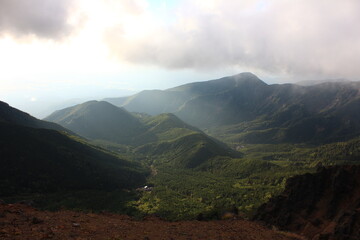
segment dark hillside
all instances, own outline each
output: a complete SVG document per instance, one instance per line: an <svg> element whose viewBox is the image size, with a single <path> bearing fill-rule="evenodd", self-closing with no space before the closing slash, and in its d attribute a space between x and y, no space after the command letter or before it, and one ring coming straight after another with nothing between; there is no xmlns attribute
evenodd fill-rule
<svg viewBox="0 0 360 240"><path fill-rule="evenodd" d="M67 132L72 134L72 132L67 129L64 128L59 125L52 122L42 121L33 117L27 113L21 111L8 105L7 103L0 101L0 122L10 123L12 124L16 124L29 127L38 128L52 129L60 131Z"/></svg>
<svg viewBox="0 0 360 240"><path fill-rule="evenodd" d="M340 166L325 168L320 168L318 172L314 174L307 174L294 177L288 180L284 191L281 195L271 199L269 202L261 206L258 210L255 219L265 222L270 225L275 225L282 229L299 233L306 236L311 239L326 239L330 240L335 239L339 240L346 239L360 239L360 166L352 166Z"/></svg>
<svg viewBox="0 0 360 240"><path fill-rule="evenodd" d="M79 142L69 135L58 131L37 127L44 126L58 126L59 130L63 128L54 123L48 123L34 118L4 103L1 103L0 114L0 166L0 195L5 196L20 195L32 193L45 193L61 191L84 190L109 190L129 188L134 188L142 184L145 180L146 172L139 164L120 159L113 155L102 150L89 145L84 142Z"/></svg>
<svg viewBox="0 0 360 240"><path fill-rule="evenodd" d="M0 171L0 195L5 196L17 194L22 194L38 192L52 192L70 190L82 190L86 189L109 190L137 187L145 181L145 171L138 165L121 159L73 140L67 136L53 130L31 128L5 124L0 124L0 162L1 166Z"/></svg>

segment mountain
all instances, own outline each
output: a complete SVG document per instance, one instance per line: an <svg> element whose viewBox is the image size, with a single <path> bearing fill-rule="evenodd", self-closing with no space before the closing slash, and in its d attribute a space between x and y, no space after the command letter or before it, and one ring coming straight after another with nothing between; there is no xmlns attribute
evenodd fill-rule
<svg viewBox="0 0 360 240"><path fill-rule="evenodd" d="M131 112L143 112L151 115L155 115L163 113L173 113L178 111L185 103L193 98L206 95L211 95L230 90L243 82L248 82L252 80L261 84L265 84L254 75L250 73L242 73L235 76L222 78L218 80L214 80L203 82L199 82L191 83L180 86L162 91L163 90L146 90L129 97L113 98L107 98L103 100L124 108Z"/></svg>
<svg viewBox="0 0 360 240"><path fill-rule="evenodd" d="M134 149L135 153L144 155L148 158L154 159L153 164L157 165L159 164L163 165L166 164L173 166L187 168L195 168L209 163L214 158L222 156L229 157L240 157L241 154L232 150L224 144L208 136L194 127L188 125L172 114L163 114L149 118L145 122L148 130L145 134L141 136L141 139L149 139L150 141ZM144 136L153 136L153 141L148 138L144 138Z"/></svg>
<svg viewBox="0 0 360 240"><path fill-rule="evenodd" d="M322 167L315 174L307 174L293 177L288 180L284 192L280 195L271 199L259 208L255 216L255 219L280 228L281 229L295 232L305 236L310 239L326 239L330 240L335 239L339 240L346 239L359 239L360 235L360 166L356 165L348 166L335 166L326 168Z"/></svg>
<svg viewBox="0 0 360 240"><path fill-rule="evenodd" d="M56 111L45 119L45 120L57 123L64 127L69 129L86 138L93 139L100 139L123 144L131 144L133 140L133 136L137 135L144 131L144 128L139 120L124 109L116 107L108 102L102 101L90 101L88 102L71 107Z"/></svg>
<svg viewBox="0 0 360 240"><path fill-rule="evenodd" d="M303 86L308 86L320 84L325 83L331 83L329 82L336 83L351 82L350 80L342 78L338 78L340 79L333 79L317 80L308 80L296 82L295 84Z"/></svg>
<svg viewBox="0 0 360 240"><path fill-rule="evenodd" d="M248 143L282 143L286 142L299 143L305 142L314 143L323 143L350 139L357 136L360 132L360 82L329 82L308 86L302 86L294 84L278 84L268 85L251 73L242 73L237 75L209 81L186 84L178 87L161 91L160 90L144 91L127 98L111 99L106 100L131 111L142 112L152 115L170 111L184 121L205 131L209 134L229 143L243 142Z"/></svg>
<svg viewBox="0 0 360 240"><path fill-rule="evenodd" d="M153 117L141 115L139 118L124 110L106 102L91 101L86 103L62 110L58 111L46 118L46 120L53 121L66 127L78 134L93 140L103 140L99 143L105 142L104 146L115 143L129 146L132 150L131 154L135 154L139 158L151 161L154 164L169 164L175 166L189 168L197 167L215 157L222 156L237 157L241 154L232 150L224 144L208 136L198 129L185 123L173 114L161 114ZM120 149L115 144L115 148Z"/></svg>
<svg viewBox="0 0 360 240"><path fill-rule="evenodd" d="M59 125L52 122L42 121L34 117L33 117L27 113L23 112L8 105L7 103L0 101L0 123L16 124L28 127L37 128L51 129L64 132L71 133L68 129L64 128Z"/></svg>
<svg viewBox="0 0 360 240"><path fill-rule="evenodd" d="M129 188L134 188L144 183L147 172L139 164L121 159L103 150L78 141L69 135L59 131L50 129L40 128L42 126L63 130L64 129L56 124L42 121L34 118L2 102L0 116L0 162L1 166L0 171L0 196L8 196L38 193L49 193L61 191L94 190L111 190Z"/></svg>

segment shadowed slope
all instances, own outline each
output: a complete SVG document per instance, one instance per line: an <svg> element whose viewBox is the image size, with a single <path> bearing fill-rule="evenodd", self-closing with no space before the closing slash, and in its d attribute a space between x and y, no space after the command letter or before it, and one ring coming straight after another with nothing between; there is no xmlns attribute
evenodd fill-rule
<svg viewBox="0 0 360 240"><path fill-rule="evenodd" d="M255 219L263 221L270 225L275 225L281 228L302 234L312 239L335 239L339 240L344 239L358 239L360 235L360 166L335 166L337 167L320 168L318 172L314 174L307 174L298 176L291 178L287 181L286 188L282 194L272 199L258 209Z"/></svg>
<svg viewBox="0 0 360 240"><path fill-rule="evenodd" d="M34 122L40 125L44 122L30 117L28 123L26 118L11 120L9 112L16 116L28 116L15 109L3 104L0 114L0 119L6 119L6 121L0 121L0 195L5 196L30 193L43 193L60 191L94 189L110 190L136 187L142 184L145 180L146 171L138 164L120 159L117 157L101 150L77 141L64 134L54 130L26 127L32 125ZM57 125L52 123L49 125Z"/></svg>

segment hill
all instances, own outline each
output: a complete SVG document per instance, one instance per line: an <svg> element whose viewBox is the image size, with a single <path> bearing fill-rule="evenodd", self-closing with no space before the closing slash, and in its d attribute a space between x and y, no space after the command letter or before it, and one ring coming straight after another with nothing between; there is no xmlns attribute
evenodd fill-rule
<svg viewBox="0 0 360 240"><path fill-rule="evenodd" d="M121 144L131 144L134 136L139 134L144 130L140 121L124 109L116 107L108 102L102 101L91 101L71 107L56 111L44 120L55 122L60 125L71 130L84 137L90 139L98 139L105 140Z"/></svg>
<svg viewBox="0 0 360 240"><path fill-rule="evenodd" d="M360 107L360 83L347 81L341 82L327 82L320 84L305 86L293 84L278 84L268 85L251 73L242 73L237 75L209 81L186 84L178 87L161 91L160 90L144 91L128 98L108 99L106 100L131 111L142 112L153 115L165 112L172 112L186 122L203 130L209 134L229 143L241 142L252 143L284 143L288 142L297 143L305 142L314 143L324 143L350 139L357 136L360 132L360 123L359 119Z"/></svg>
<svg viewBox="0 0 360 240"><path fill-rule="evenodd" d="M0 162L1 166L0 171L0 195L4 197L21 196L37 194L43 194L74 191L95 190L107 191L136 188L144 183L147 172L140 164L121 159L116 156L105 151L87 144L82 140L67 134L54 130L28 127L35 122L39 127L43 124L47 127L47 123L30 117L28 123L26 118L17 119L13 122L9 117L10 113L15 116L21 116L29 117L21 112L3 103L0 118L7 121L0 121ZM56 126L56 124L51 123L50 126Z"/></svg>
<svg viewBox="0 0 360 240"><path fill-rule="evenodd" d="M76 133L80 135L94 140L102 146L107 147L113 150L118 149L123 153L124 145L126 145L127 153L140 160L146 161L150 164L168 164L179 167L192 168L197 167L215 157L221 156L234 157L240 157L239 153L232 150L224 144L208 136L196 128L185 123L173 114L161 114L157 116L145 116L137 117L126 111L106 102L91 101L74 107L58 111L46 118L47 120L55 122L69 128Z"/></svg>
<svg viewBox="0 0 360 240"><path fill-rule="evenodd" d="M287 181L286 188L282 194L273 198L267 203L261 206L258 210L255 219L266 222L267 224L277 226L282 229L293 231L312 239L358 239L360 236L360 213L359 209L360 199L360 166L335 166L337 167L320 168L317 173L301 175L291 178Z"/></svg>
<svg viewBox="0 0 360 240"><path fill-rule="evenodd" d="M0 101L0 123L7 123L20 125L28 127L37 128L51 129L68 133L73 134L72 132L67 129L62 127L59 125L52 122L42 121L33 117L27 113L23 112L8 105L7 103Z"/></svg>

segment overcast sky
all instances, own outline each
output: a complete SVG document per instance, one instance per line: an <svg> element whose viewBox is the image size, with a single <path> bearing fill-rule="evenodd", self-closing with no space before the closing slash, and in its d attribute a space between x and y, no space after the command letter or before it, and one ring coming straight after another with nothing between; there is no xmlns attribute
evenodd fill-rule
<svg viewBox="0 0 360 240"><path fill-rule="evenodd" d="M246 71L252 72L268 82L286 82L312 79L343 78L358 80L360 75L360 27L360 1L355 0L183 0L0 0L0 99L37 116L41 116L39 105L49 107L62 101L75 98L86 99L119 96L133 93L145 89L163 89L189 82L213 79Z"/></svg>

